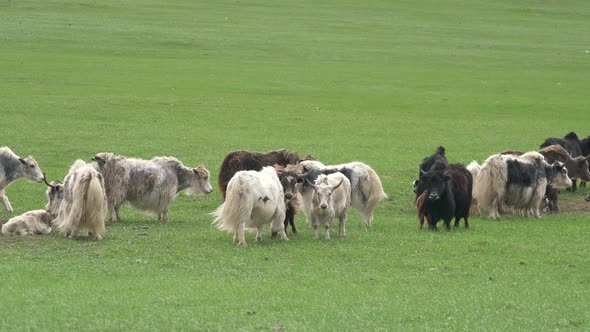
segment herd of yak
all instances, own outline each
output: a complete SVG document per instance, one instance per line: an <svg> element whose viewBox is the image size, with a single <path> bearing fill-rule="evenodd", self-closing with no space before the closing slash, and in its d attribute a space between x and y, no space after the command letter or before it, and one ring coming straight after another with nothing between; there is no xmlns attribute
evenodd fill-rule
<svg viewBox="0 0 590 332"><path fill-rule="evenodd" d="M265 153L242 150L230 152L222 163L218 179L223 204L211 213L218 228L232 232L235 244L246 245L244 230L256 229L256 240L262 240L262 228L270 226L272 236L280 235L286 241L289 224L293 233L298 233L293 218L301 209L314 231L314 239L319 238L319 229L323 226L325 239L330 239L330 226L333 219L339 219L339 236L346 236L347 210L352 207L360 212L365 225L372 225L374 209L381 200L387 198L377 173L365 163L357 162L335 165L326 165L310 156L303 159L295 152L282 149ZM26 212L7 221L1 228L2 235L27 235L55 233L72 238L86 234L97 241L103 238L106 214L111 221L120 221L119 208L127 203L139 210L156 214L162 222L168 221L168 208L178 194L186 190L194 194L208 194L212 192L209 172L203 165L190 169L174 157L158 157L146 160L107 153L97 153L89 163L79 159L72 165L64 181L48 182L33 157L21 158L7 147L0 147L0 200L7 211L14 211L4 191L12 182L20 178L46 184L47 205L42 209ZM435 230L441 219L448 230L454 217L456 228L462 218L468 228L470 213L481 213L481 208L488 209L491 219L497 219L502 212L540 217L540 210L559 211L557 198L560 189L572 187L576 191L576 180L590 181L590 137L580 140L573 131L562 138L547 138L538 152L504 151L491 156L480 165L476 161L468 165L449 163L442 146L432 155L423 159L419 168L419 178L413 183L420 226L427 222L429 229Z"/></svg>
<svg viewBox="0 0 590 332"><path fill-rule="evenodd" d="M473 210L479 213L481 208L487 208L491 219L498 219L501 213L513 213L526 216L532 215L539 219L542 209L559 212L558 195L561 189L571 187L572 192L576 190L576 180L590 181L589 163L590 159L590 136L581 141L573 131L562 138L547 138L540 146L540 151L523 152L511 150L500 152L489 157L480 165L474 161L468 165L449 163L445 155L445 150L441 145L433 155L423 159L419 171L419 179L414 182L414 191L416 195L416 204L421 229L426 219L430 229L436 230L437 221L443 220L446 228L450 228L451 219L455 218L455 228L463 218L465 227L469 227L469 217ZM590 194L584 199L590 202Z"/></svg>

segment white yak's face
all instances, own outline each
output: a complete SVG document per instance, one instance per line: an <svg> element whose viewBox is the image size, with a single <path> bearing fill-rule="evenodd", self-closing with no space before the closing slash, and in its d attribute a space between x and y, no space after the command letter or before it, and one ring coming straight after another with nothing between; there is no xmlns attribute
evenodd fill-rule
<svg viewBox="0 0 590 332"><path fill-rule="evenodd" d="M210 173L202 164L196 168L193 168L193 172L197 178L193 182L189 190L190 193L195 194L210 194L212 191L212 187L210 183Z"/></svg>

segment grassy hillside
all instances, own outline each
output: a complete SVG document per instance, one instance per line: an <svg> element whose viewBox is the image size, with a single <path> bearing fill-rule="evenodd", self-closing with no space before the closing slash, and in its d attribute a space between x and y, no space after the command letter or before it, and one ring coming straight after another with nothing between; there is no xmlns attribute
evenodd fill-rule
<svg viewBox="0 0 590 332"><path fill-rule="evenodd" d="M2 285L0 330L413 330L436 329L471 330L590 330L590 265L588 241L590 214L569 211L535 220L508 216L498 223L474 216L471 231L435 232L418 231L411 187L420 160L444 144L450 161L466 163L505 149L533 150L548 136L562 136L572 130L583 136L590 134L587 123L590 58L590 7L585 1L248 1L18 1L0 0L0 145L10 146L18 155L34 155L50 180L63 179L71 162L105 151L143 158L172 155L189 165L205 164L215 180L224 155L234 149L267 150L287 148L331 164L360 160L376 168L390 197L377 208L375 226L366 230L357 211L351 211L348 238L314 241L302 215L297 220L301 233L287 242L267 239L255 244L253 234L247 234L248 248L235 248L230 235L211 227L211 212L221 203L218 190L207 196L180 196L170 209L170 223L161 225L155 218L123 208L123 222L109 225L104 241L69 240L54 236L28 238L0 237L0 269ZM1 221L45 205L44 186L19 180L6 190L16 212L0 212ZM564 193L565 202L584 210L582 198L590 189L582 188L579 193Z"/></svg>

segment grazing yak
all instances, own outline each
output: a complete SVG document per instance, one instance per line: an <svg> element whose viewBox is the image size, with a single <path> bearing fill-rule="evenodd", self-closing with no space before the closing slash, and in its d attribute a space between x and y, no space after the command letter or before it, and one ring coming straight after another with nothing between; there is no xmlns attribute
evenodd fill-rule
<svg viewBox="0 0 590 332"><path fill-rule="evenodd" d="M323 224L325 231L325 239L330 239L330 228L332 219L336 217L339 219L339 236L346 236L346 227L347 212L351 202L351 184L347 177L339 172L328 175L319 174L314 184L306 180L313 188L310 205L310 220L314 230L313 239L318 240L318 228Z"/></svg>
<svg viewBox="0 0 590 332"><path fill-rule="evenodd" d="M30 180L39 183L44 182L44 176L37 163L33 157L21 158L14 153L9 147L0 147L0 200L7 212L13 212L13 209L8 198L5 194L5 189L14 181L20 178L25 177Z"/></svg>
<svg viewBox="0 0 590 332"><path fill-rule="evenodd" d="M587 156L588 153L584 154L583 150L587 152L589 148L590 140L585 139L584 142L581 141L575 132L570 132L562 138L556 138L552 137L548 138L540 145L540 149L542 149L552 145L559 145L563 147L573 158L580 156ZM571 191L575 192L577 189L576 181L574 179L573 184Z"/></svg>
<svg viewBox="0 0 590 332"><path fill-rule="evenodd" d="M469 228L469 215L472 198L473 177L463 164L447 164L438 162L431 166L429 171L424 172L417 182L416 191L417 197L416 202L421 230L426 217L430 230L437 230L436 224L443 218L446 230L450 230L450 223L453 217L455 218L455 227L459 226L460 219L464 219L466 228Z"/></svg>
<svg viewBox="0 0 590 332"><path fill-rule="evenodd" d="M524 211L525 215L533 214L536 218L540 218L540 204L544 196L548 183L557 188L571 186L571 181L567 175L567 169L559 162L549 165L545 160L544 156L537 152L532 151L519 156L498 154L490 156L483 164L474 191L474 195L480 205L485 208L489 208L490 218L495 219L500 217L499 209L503 206Z"/></svg>
<svg viewBox="0 0 590 332"><path fill-rule="evenodd" d="M264 153L244 150L233 151L226 155L221 166L218 177L218 183L222 199L225 200L227 188L229 182L236 172L246 170L260 171L265 166L279 165L285 167L288 165L297 165L301 159L297 153L283 149L276 150Z"/></svg>
<svg viewBox="0 0 590 332"><path fill-rule="evenodd" d="M589 166L590 156L586 157L581 156L575 157L571 157L569 153L560 145L550 145L540 150L539 153L545 157L546 162L551 164L557 161L563 163L568 172L569 177L574 181L579 178L584 181L590 181L590 175ZM547 206L550 211L559 211L558 198L559 189L549 186L548 185L546 194L547 202Z"/></svg>
<svg viewBox="0 0 590 332"><path fill-rule="evenodd" d="M284 223L286 211L285 199L282 186L276 171L272 166L267 166L258 171L237 171L227 185L227 193L225 202L216 209L212 214L215 218L213 222L219 229L234 233L233 241L239 245L246 245L245 234L245 229L256 229L256 241L262 241L262 229L266 224L270 224L272 232L280 233L283 240L288 240L285 230Z"/></svg>
<svg viewBox="0 0 590 332"><path fill-rule="evenodd" d="M27 212L19 216L10 219L7 223L2 226L1 231L2 235L26 235L47 234L51 233L51 221L56 218L59 207L63 199L63 184L58 181L54 181L51 183L46 183L48 187L46 194L48 201L45 209L35 210Z"/></svg>
<svg viewBox="0 0 590 332"><path fill-rule="evenodd" d="M314 170L327 173L338 171L347 177L351 184L351 205L361 213L365 225L371 225L373 221L373 213L376 206L380 201L387 198L380 179L376 172L368 165L361 162L354 162L337 165L325 165L319 161L311 160L305 160L300 162L304 172L311 172ZM309 223L308 208L310 207L303 205Z"/></svg>
<svg viewBox="0 0 590 332"><path fill-rule="evenodd" d="M128 201L136 209L157 214L160 221L167 222L168 218L168 208L178 194L188 188L191 194L208 194L213 191L209 180L210 172L202 165L195 168L188 168L175 158L171 157L156 157L151 160L145 160L116 155L112 153L98 153L92 158L95 167L104 177L106 191L108 203L109 220L120 221L119 207Z"/></svg>
<svg viewBox="0 0 590 332"><path fill-rule="evenodd" d="M95 240L101 240L105 232L105 215L107 208L107 202L103 177L91 164L87 164L82 160L77 160L70 169L64 181L64 195L62 203L59 207L57 217L52 221L53 227L57 230L59 234L71 238L76 238L79 234L87 232Z"/></svg>

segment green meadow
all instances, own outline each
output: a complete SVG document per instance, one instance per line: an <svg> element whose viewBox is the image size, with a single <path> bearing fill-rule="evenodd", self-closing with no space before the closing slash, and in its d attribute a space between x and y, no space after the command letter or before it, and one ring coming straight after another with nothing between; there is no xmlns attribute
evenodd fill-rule
<svg viewBox="0 0 590 332"><path fill-rule="evenodd" d="M104 241L71 240L54 235L30 237L0 236L0 331L394 331L431 330L487 331L590 330L590 204L583 201L590 188L562 194L563 213L543 215L539 220L507 215L497 222L484 216L471 217L471 230L419 231L412 187L421 160L443 144L450 162L484 161L490 154L507 149L536 150L546 137L560 137L573 130L582 138L590 134L588 123L590 73L590 4L586 1L443 0L403 1L133 0L0 0L0 146L8 146L20 156L34 155L49 180L63 179L73 161L106 151L134 157L175 156L189 166L204 164L212 173L213 194L196 196L180 195L170 208L168 222L122 207L122 222L108 224ZM367 229L354 209L349 214L348 236L340 239L334 226L331 240L314 240L302 214L296 220L300 233L283 242L266 237L258 244L248 232L246 248L234 246L230 235L211 226L211 213L221 202L216 180L223 157L231 150L269 151L282 147L333 164L359 160L371 165L379 174L389 197L376 208L374 225ZM15 212L0 211L0 221L45 206L45 186L20 179L6 190Z"/></svg>

